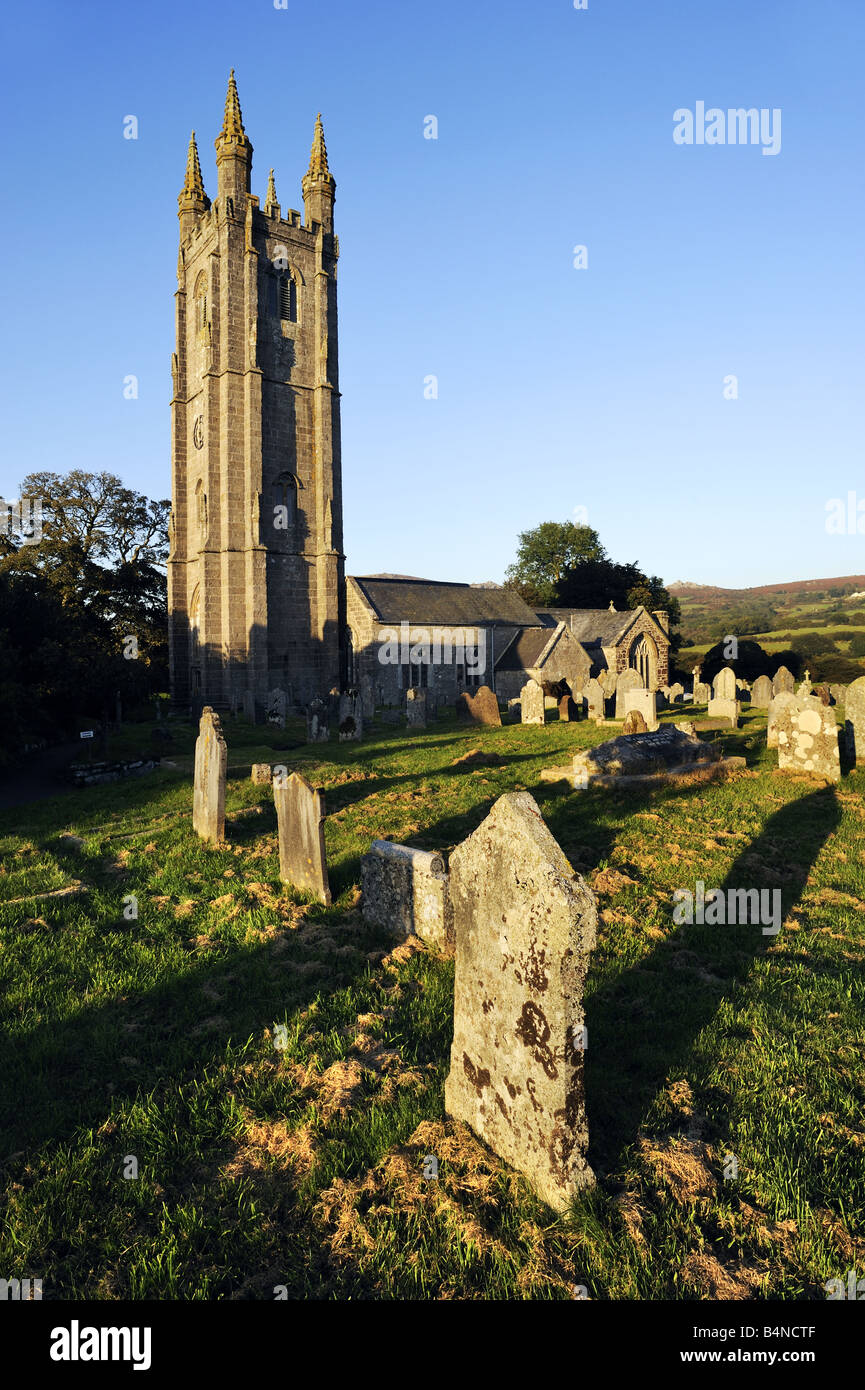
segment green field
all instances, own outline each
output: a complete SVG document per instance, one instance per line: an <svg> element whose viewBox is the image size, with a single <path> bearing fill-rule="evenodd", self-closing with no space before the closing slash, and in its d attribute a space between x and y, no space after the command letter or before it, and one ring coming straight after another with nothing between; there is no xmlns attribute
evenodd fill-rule
<svg viewBox="0 0 865 1390"><path fill-rule="evenodd" d="M191 832L190 727L175 724L175 769L30 805L0 816L0 967L3 983L0 1269L6 1277L42 1277L45 1299L272 1299L281 1285L292 1299L570 1299L582 1284L591 1299L824 1298L823 1282L865 1262L865 980L865 865L862 857L864 773L853 773L836 789L779 773L765 747L765 717L747 712L740 730L714 736L749 764L723 784L613 793L538 782L540 771L608 733L585 723L469 730L448 717L423 732L375 725L365 742L272 749L299 738L228 721L227 845L208 849ZM598 894L599 937L587 980L587 1109L596 1186L558 1219L465 1128L446 1119L442 1104L452 1025L453 964L412 940L400 945L363 925L358 908L359 860L376 836L447 852L479 823L500 794L527 787L565 853ZM249 761L283 761L326 790L326 838L335 905L327 910L279 884L272 791L249 783ZM675 926L672 893L699 880L710 886L781 889L784 927L774 937L753 926ZM502 767L454 762L474 747L503 756ZM274 1048L274 1023L287 1024L288 1048ZM423 1178L425 1156L439 1158L438 1180Z"/></svg>

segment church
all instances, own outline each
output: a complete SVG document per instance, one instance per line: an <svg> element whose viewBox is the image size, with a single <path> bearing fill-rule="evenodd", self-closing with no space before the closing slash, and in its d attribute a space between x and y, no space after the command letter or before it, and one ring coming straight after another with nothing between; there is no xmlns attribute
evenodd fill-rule
<svg viewBox="0 0 865 1390"><path fill-rule="evenodd" d="M634 666L652 689L668 679L669 636L665 613L571 610L534 612L517 594L500 586L455 584L384 575L346 579L343 540L337 297L338 238L334 231L335 190L320 115L315 123L309 166L302 180L303 212L280 205L271 169L263 206L251 189L252 154L232 70L216 150L217 190L212 202L205 191L195 134L191 136L178 208L180 229L172 370L172 495L168 567L169 652L173 702L178 708L265 709L272 690L284 690L289 706L301 707L332 689L363 688L371 703L398 704L409 684L430 688L442 702L454 702L461 690L486 683L503 699L513 698L530 675L548 685L567 680L575 694L590 676ZM424 628L434 645L458 631L464 658L433 665L410 648L405 660L383 663L382 629L393 624Z"/></svg>

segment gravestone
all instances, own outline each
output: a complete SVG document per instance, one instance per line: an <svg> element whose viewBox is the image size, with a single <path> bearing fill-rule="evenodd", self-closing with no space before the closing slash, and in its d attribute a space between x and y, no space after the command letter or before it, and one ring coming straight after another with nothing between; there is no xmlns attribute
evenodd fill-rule
<svg viewBox="0 0 865 1390"><path fill-rule="evenodd" d="M467 691L462 693L457 700L457 716L467 718L480 725L495 726L501 726L501 717L496 696L489 686L481 685L474 695Z"/></svg>
<svg viewBox="0 0 865 1390"><path fill-rule="evenodd" d="M783 693L793 693L795 684L794 677L787 667L782 665L778 668L773 678L773 690L774 696Z"/></svg>
<svg viewBox="0 0 865 1390"><path fill-rule="evenodd" d="M314 698L307 707L306 715L307 721L307 743L327 742L329 738L328 705L322 699Z"/></svg>
<svg viewBox="0 0 865 1390"><path fill-rule="evenodd" d="M784 709L797 699L791 691L782 691L774 695L768 707L767 724L767 748L774 748L778 747L777 730L778 722Z"/></svg>
<svg viewBox="0 0 865 1390"><path fill-rule="evenodd" d="M598 680L590 679L583 689L583 695L586 701L589 719L603 718L605 714L605 697L603 688Z"/></svg>
<svg viewBox="0 0 865 1390"><path fill-rule="evenodd" d="M842 684L832 683L829 687L831 695L837 706L845 704L846 687Z"/></svg>
<svg viewBox="0 0 865 1390"><path fill-rule="evenodd" d="M426 690L415 687L409 687L406 692L406 727L426 729Z"/></svg>
<svg viewBox="0 0 865 1390"><path fill-rule="evenodd" d="M362 913L364 921L379 926L400 936L416 935L447 954L453 954L453 933L447 874L442 855L376 839L361 861Z"/></svg>
<svg viewBox="0 0 865 1390"><path fill-rule="evenodd" d="M361 740L363 732L363 717L360 697L349 692L341 695L339 699L338 714L338 733L340 742Z"/></svg>
<svg viewBox="0 0 865 1390"><path fill-rule="evenodd" d="M804 677L796 691L797 698L802 698L809 697L812 693L812 685L810 677L810 671L806 669L804 673Z"/></svg>
<svg viewBox="0 0 865 1390"><path fill-rule="evenodd" d="M598 679L604 691L605 699L612 699L616 692L616 688L618 677L616 671L610 669L606 669L599 675Z"/></svg>
<svg viewBox="0 0 865 1390"><path fill-rule="evenodd" d="M831 696L829 686L824 683L814 688L814 694L821 702L824 706L829 706L831 702Z"/></svg>
<svg viewBox="0 0 865 1390"><path fill-rule="evenodd" d="M639 673L632 668L628 668L619 673L616 683L615 694L615 719L624 719L626 713L625 698L626 693L643 687L642 679Z"/></svg>
<svg viewBox="0 0 865 1390"><path fill-rule="evenodd" d="M257 785L270 784L272 777L271 765L267 763L254 763L251 767L251 779L252 783Z"/></svg>
<svg viewBox="0 0 865 1390"><path fill-rule="evenodd" d="M277 818L280 871L281 881L312 893L326 905L331 904L323 829L325 810L323 795L299 774L293 773L288 776L281 775L274 779L274 800Z"/></svg>
<svg viewBox="0 0 865 1390"><path fill-rule="evenodd" d="M648 732L648 727L645 719L639 709L635 708L631 708L625 717L623 725L623 735L629 736Z"/></svg>
<svg viewBox="0 0 865 1390"><path fill-rule="evenodd" d="M225 837L225 788L227 768L227 746L222 732L220 718L210 706L204 706L200 720L199 733L195 746L194 765L193 828L201 839L215 843L223 841Z"/></svg>
<svg viewBox="0 0 865 1390"><path fill-rule="evenodd" d="M751 692L751 706L757 708L768 709L773 696L773 683L767 675L761 675L755 680Z"/></svg>
<svg viewBox="0 0 865 1390"><path fill-rule="evenodd" d="M243 709L244 717L254 726L257 722L257 709L255 695L253 691L246 689L243 694Z"/></svg>
<svg viewBox="0 0 865 1390"><path fill-rule="evenodd" d="M545 724L545 699L541 685L533 679L529 679L520 691L521 711L521 723L526 724Z"/></svg>
<svg viewBox="0 0 865 1390"><path fill-rule="evenodd" d="M671 704L674 703L682 702L684 694L684 686L678 682L674 682L669 688L669 700Z"/></svg>
<svg viewBox="0 0 865 1390"><path fill-rule="evenodd" d="M656 731L627 736L623 734L589 749L583 750L574 755L572 772L574 780L584 786L599 778L641 776L667 772L685 767L698 767L718 762L720 758L720 749L715 745L702 742L694 733L668 724Z"/></svg>
<svg viewBox="0 0 865 1390"><path fill-rule="evenodd" d="M865 766L865 676L856 679L847 686L844 700L845 732L848 753L856 767Z"/></svg>
<svg viewBox="0 0 865 1390"><path fill-rule="evenodd" d="M655 692L644 688L624 691L624 703L625 719L631 711L639 711L646 729L653 730L658 728L658 723Z"/></svg>
<svg viewBox="0 0 865 1390"><path fill-rule="evenodd" d="M810 695L798 696L781 709L776 721L779 768L814 775L837 783L841 776L839 752L838 728L833 711L816 697Z"/></svg>
<svg viewBox="0 0 865 1390"><path fill-rule="evenodd" d="M713 697L718 700L730 700L735 701L737 697L737 683L734 670L727 666L720 669L713 680Z"/></svg>
<svg viewBox="0 0 865 1390"><path fill-rule="evenodd" d="M580 705L576 702L571 694L567 693L559 698L558 705L559 720L562 722L574 722L580 719L582 712Z"/></svg>
<svg viewBox="0 0 865 1390"><path fill-rule="evenodd" d="M282 689L276 688L268 693L265 718L268 724L281 728L285 728L286 708L286 694Z"/></svg>
<svg viewBox="0 0 865 1390"><path fill-rule="evenodd" d="M595 1179L585 1159L588 1141L583 1079L586 1039L582 997L589 956L595 944L597 913L593 894L569 864L527 792L516 792L500 797L478 829L454 850L449 860L455 948L454 1031L450 1072L445 1085L445 1111L468 1125L499 1157L526 1176L538 1195L556 1211L565 1212L572 1196Z"/></svg>
<svg viewBox="0 0 865 1390"><path fill-rule="evenodd" d="M696 704L707 704L712 694L711 687L705 682L695 681L693 689L693 702Z"/></svg>
<svg viewBox="0 0 865 1390"><path fill-rule="evenodd" d="M729 723L729 727L737 728L740 709L738 700L714 697L709 699L707 706L707 715L709 719L724 720Z"/></svg>
<svg viewBox="0 0 865 1390"><path fill-rule="evenodd" d="M360 679L360 687L362 714L365 721L370 721L374 718L376 705L375 692L375 685L372 677L368 675L362 675Z"/></svg>

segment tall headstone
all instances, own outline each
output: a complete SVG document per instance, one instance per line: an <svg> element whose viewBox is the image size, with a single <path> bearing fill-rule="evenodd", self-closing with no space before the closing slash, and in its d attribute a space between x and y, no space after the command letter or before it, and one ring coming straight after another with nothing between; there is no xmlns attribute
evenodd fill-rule
<svg viewBox="0 0 865 1390"><path fill-rule="evenodd" d="M615 719L624 719L627 712L625 705L625 695L630 691L643 688L642 676L633 668L627 668L619 673L616 683L615 692L616 697L615 704Z"/></svg>
<svg viewBox="0 0 865 1390"><path fill-rule="evenodd" d="M521 723L526 724L545 724L545 700L542 686L531 677L528 682L523 686L520 693L521 709Z"/></svg>
<svg viewBox="0 0 865 1390"><path fill-rule="evenodd" d="M583 695L586 701L589 719L603 718L605 713L605 697L603 688L598 680L590 679L583 688Z"/></svg>
<svg viewBox="0 0 865 1390"><path fill-rule="evenodd" d="M408 727L425 729L427 721L426 716L426 690L416 687L409 687L406 692L406 723Z"/></svg>
<svg viewBox="0 0 865 1390"><path fill-rule="evenodd" d="M404 937L416 935L447 954L453 954L453 932L447 873L441 855L386 841L373 840L369 852L361 859L362 919Z"/></svg>
<svg viewBox="0 0 865 1390"><path fill-rule="evenodd" d="M446 1113L468 1124L502 1159L524 1174L540 1197L557 1211L565 1211L573 1195L595 1180L586 1160L588 1137L582 1076L586 1039L582 997L589 956L596 939L596 906L592 892L569 864L528 792L516 792L500 797L480 826L449 857L455 946L454 1036L445 1094Z"/></svg>
<svg viewBox="0 0 865 1390"><path fill-rule="evenodd" d="M209 705L202 712L194 759L193 828L201 839L217 844L225 839L225 791L227 768L227 746L223 735L219 716Z"/></svg>
<svg viewBox="0 0 865 1390"><path fill-rule="evenodd" d="M490 726L501 726L502 722L496 695L487 685L481 685L474 695L467 691L462 693L457 700L456 712L459 717L467 718L478 724Z"/></svg>
<svg viewBox="0 0 865 1390"><path fill-rule="evenodd" d="M361 675L360 680L360 688L362 712L365 721L372 721L374 717L376 704L375 691L375 683L372 677L368 675Z"/></svg>
<svg viewBox="0 0 865 1390"><path fill-rule="evenodd" d="M707 682L695 681L693 689L693 704L707 704L712 695L712 688Z"/></svg>
<svg viewBox="0 0 865 1390"><path fill-rule="evenodd" d="M773 687L771 679L766 675L760 675L755 681L751 690L751 705L756 708L767 709L773 697Z"/></svg>
<svg viewBox="0 0 865 1390"><path fill-rule="evenodd" d="M618 678L617 671L608 668L601 672L598 678L603 690L606 699L611 699L615 696Z"/></svg>
<svg viewBox="0 0 865 1390"><path fill-rule="evenodd" d="M737 683L735 673L731 667L727 666L718 671L713 682L713 695L716 700L737 700Z"/></svg>
<svg viewBox="0 0 865 1390"><path fill-rule="evenodd" d="M768 707L767 720L767 748L774 748L778 747L778 723L785 708L796 701L795 695L789 691L782 691L774 695Z"/></svg>
<svg viewBox="0 0 865 1390"><path fill-rule="evenodd" d="M795 685L794 677L787 667L782 665L778 668L773 678L773 692L776 696L781 693L793 693Z"/></svg>
<svg viewBox="0 0 865 1390"><path fill-rule="evenodd" d="M847 686L844 702L845 732L848 753L856 767L865 766L865 676L856 679Z"/></svg>
<svg viewBox="0 0 865 1390"><path fill-rule="evenodd" d="M286 708L286 695L284 690L276 688L268 693L266 708L266 723L281 728L285 728Z"/></svg>
<svg viewBox="0 0 865 1390"><path fill-rule="evenodd" d="M280 881L312 893L326 905L331 905L324 837L325 808L323 795L298 773L274 777L273 790L277 819L280 869Z"/></svg>
<svg viewBox="0 0 865 1390"><path fill-rule="evenodd" d="M780 711L777 720L777 743L780 769L806 773L835 782L840 781L841 776L839 750L838 727L833 710L811 694L796 697Z"/></svg>

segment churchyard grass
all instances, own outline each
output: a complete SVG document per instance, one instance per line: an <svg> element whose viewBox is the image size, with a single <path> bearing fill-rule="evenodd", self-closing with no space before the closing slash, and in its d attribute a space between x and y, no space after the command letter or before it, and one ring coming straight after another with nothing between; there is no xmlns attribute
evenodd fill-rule
<svg viewBox="0 0 865 1390"><path fill-rule="evenodd" d="M824 1281L865 1265L865 1089L863 772L832 788L778 773L765 745L765 715L745 709L741 729L709 735L749 764L725 783L648 790L582 791L537 781L541 770L618 731L582 723L472 728L445 718L418 732L376 724L363 743L274 748L303 734L224 720L229 756L225 847L206 847L191 832L191 727L172 724L178 768L21 807L0 817L0 966L3 982L0 1274L43 1278L44 1298L272 1299L283 1286L289 1298L569 1299L583 1288L590 1299L822 1298ZM586 981L588 1158L599 1180L560 1221L468 1132L442 1116L452 1022L453 963L364 926L358 908L359 859L376 836L447 852L480 823L499 794L519 788L532 791L555 838L598 895L599 937ZM252 761L282 762L325 790L331 909L280 885L272 791L230 771ZM775 936L756 925L676 925L673 892L709 887L781 889L783 925ZM453 764L472 748L502 756L503 766ZM438 1177L423 1177L428 1156L438 1159Z"/></svg>

